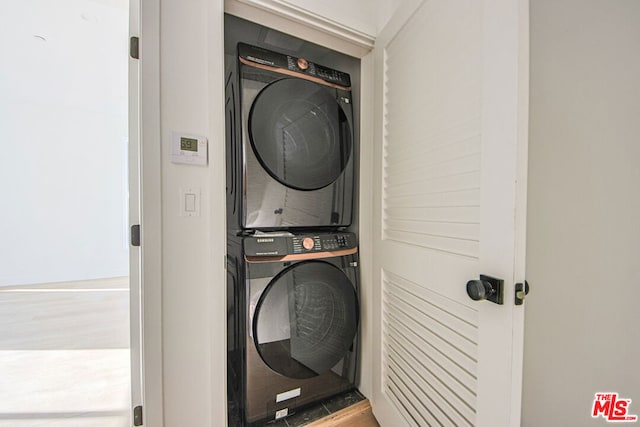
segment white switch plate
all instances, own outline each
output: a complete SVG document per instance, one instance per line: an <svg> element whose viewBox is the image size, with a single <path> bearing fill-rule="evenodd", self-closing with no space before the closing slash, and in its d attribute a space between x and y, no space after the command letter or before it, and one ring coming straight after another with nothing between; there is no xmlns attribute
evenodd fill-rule
<svg viewBox="0 0 640 427"><path fill-rule="evenodd" d="M195 217L200 216L200 208L201 190L198 188L187 188L185 189L180 189L180 198L179 202L180 210L180 216Z"/></svg>

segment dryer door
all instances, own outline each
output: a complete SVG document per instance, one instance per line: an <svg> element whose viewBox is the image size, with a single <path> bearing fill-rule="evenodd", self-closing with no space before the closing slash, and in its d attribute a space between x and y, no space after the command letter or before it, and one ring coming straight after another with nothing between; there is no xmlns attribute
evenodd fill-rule
<svg viewBox="0 0 640 427"><path fill-rule="evenodd" d="M352 151L352 136L347 117L336 96L336 91L322 85L301 79L286 78L274 82L264 88L253 103L249 119L249 131L251 143L256 156L264 169L275 179L288 187L300 190L316 190L331 184L339 177L346 166Z"/></svg>
<svg viewBox="0 0 640 427"><path fill-rule="evenodd" d="M270 282L263 293L255 309L253 320L253 336L256 347L264 362L273 370L288 377L300 379L313 377L327 372L338 365L352 346L357 331L358 315L357 297L352 283L342 271L333 265L322 261L306 261L294 265L284 270Z"/></svg>

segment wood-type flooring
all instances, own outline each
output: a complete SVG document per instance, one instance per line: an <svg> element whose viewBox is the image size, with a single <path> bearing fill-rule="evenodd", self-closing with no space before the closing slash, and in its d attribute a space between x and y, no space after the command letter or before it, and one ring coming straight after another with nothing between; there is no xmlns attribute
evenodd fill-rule
<svg viewBox="0 0 640 427"><path fill-rule="evenodd" d="M124 277L106 280L38 285L0 287L0 395L0 427L129 427L130 388L129 313L129 296L128 279Z"/></svg>

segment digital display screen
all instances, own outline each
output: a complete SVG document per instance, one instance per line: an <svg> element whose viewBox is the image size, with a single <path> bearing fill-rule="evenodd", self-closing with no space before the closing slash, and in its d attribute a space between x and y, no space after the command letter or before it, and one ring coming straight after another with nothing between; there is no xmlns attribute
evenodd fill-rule
<svg viewBox="0 0 640 427"><path fill-rule="evenodd" d="M186 151L198 152L198 140L192 138L180 137L180 149Z"/></svg>

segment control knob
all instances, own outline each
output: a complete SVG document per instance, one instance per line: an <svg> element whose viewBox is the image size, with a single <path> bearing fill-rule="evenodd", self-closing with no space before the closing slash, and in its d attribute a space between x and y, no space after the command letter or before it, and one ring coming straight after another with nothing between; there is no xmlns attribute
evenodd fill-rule
<svg viewBox="0 0 640 427"><path fill-rule="evenodd" d="M314 248L315 244L314 240L311 238L309 237L305 237L302 242L302 246L307 250L310 250Z"/></svg>
<svg viewBox="0 0 640 427"><path fill-rule="evenodd" d="M297 61L297 64L300 69L304 71L305 70L309 67L308 61L307 60L303 58L299 58Z"/></svg>

